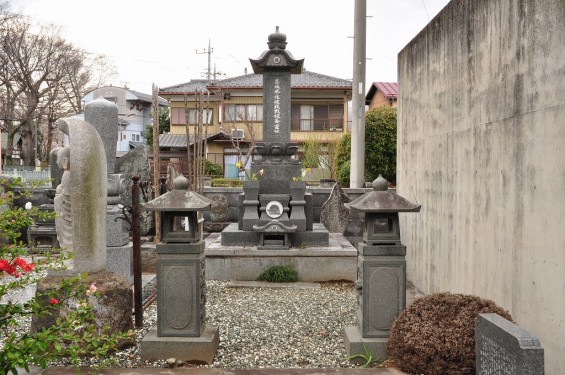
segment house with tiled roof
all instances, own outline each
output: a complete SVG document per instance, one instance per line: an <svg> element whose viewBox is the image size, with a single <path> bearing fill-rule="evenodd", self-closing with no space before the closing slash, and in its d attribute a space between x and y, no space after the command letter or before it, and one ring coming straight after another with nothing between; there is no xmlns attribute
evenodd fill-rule
<svg viewBox="0 0 565 375"><path fill-rule="evenodd" d="M373 82L366 96L365 100L365 104L369 106L369 110L379 106L388 106L395 107L397 106L398 88L398 84L395 82Z"/></svg>
<svg viewBox="0 0 565 375"><path fill-rule="evenodd" d="M186 134L196 134L199 116L207 134L223 133L224 137L218 137L207 145L207 159L219 165L224 169L226 177L237 177L237 171L234 167L242 150L247 150L254 142L262 140L263 111L263 82L261 74L248 74L215 81L196 80L160 89L159 95L169 101L171 123L170 134L183 136L186 144ZM347 130L350 122L348 116L348 103L351 99L352 89L351 81L304 70L301 74L292 74L291 79L291 141L301 144L311 139L323 142L337 141Z"/></svg>

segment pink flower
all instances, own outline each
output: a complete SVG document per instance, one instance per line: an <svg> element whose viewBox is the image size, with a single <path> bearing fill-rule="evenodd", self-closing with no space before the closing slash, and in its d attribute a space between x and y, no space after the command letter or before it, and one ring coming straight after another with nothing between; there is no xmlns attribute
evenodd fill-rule
<svg viewBox="0 0 565 375"><path fill-rule="evenodd" d="M92 293L96 292L97 288L94 283L92 284L91 284L86 292L87 295L91 295Z"/></svg>
<svg viewBox="0 0 565 375"><path fill-rule="evenodd" d="M57 299L53 298L52 297L49 303L52 305L56 305L60 303L59 302Z"/></svg>

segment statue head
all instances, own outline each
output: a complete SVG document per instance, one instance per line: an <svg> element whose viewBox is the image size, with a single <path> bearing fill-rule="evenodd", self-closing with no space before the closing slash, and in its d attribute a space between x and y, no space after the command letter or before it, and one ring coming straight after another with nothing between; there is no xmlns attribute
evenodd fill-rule
<svg viewBox="0 0 565 375"><path fill-rule="evenodd" d="M70 148L67 146L59 149L57 153L57 163L58 167L62 170L69 170L70 168Z"/></svg>

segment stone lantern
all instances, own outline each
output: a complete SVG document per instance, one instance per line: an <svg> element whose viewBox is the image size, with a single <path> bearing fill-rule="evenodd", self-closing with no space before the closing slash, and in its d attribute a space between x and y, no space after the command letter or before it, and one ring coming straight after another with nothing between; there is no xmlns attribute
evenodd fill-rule
<svg viewBox="0 0 565 375"><path fill-rule="evenodd" d="M372 184L374 190L345 205L349 208L353 208L365 214L363 241L358 244L358 280L356 284L358 291L358 314L359 326L346 327L344 341L349 355L364 354L365 348L371 352L375 358L383 359L387 357L386 345L392 323L406 306L406 247L400 242L399 212L419 212L421 206L410 202L399 195L388 190L388 182L380 175Z"/></svg>
<svg viewBox="0 0 565 375"><path fill-rule="evenodd" d="M160 212L162 225L161 232L162 243L156 245L157 261L157 327L152 329L141 342L141 356L143 360L155 360L173 357L182 360L198 360L212 363L219 343L218 327L206 326L205 304L206 300L205 281L205 244L201 237L201 224L198 219L198 212L210 209L211 201L203 196L189 190L189 181L182 175L174 179L172 190L142 205L144 209Z"/></svg>

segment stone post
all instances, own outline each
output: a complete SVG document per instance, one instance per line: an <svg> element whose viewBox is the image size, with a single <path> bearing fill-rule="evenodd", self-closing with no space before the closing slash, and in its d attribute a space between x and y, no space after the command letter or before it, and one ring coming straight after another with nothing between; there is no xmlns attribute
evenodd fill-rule
<svg viewBox="0 0 565 375"><path fill-rule="evenodd" d="M419 212L421 206L413 204L397 194L388 191L388 182L380 175L373 183L374 190L346 205L347 208L353 208L365 213L363 240L358 246L358 278L356 285L358 292L358 317L359 325L345 328L344 341L348 355L365 354L366 349L375 357L382 360L387 357L386 346L391 325L405 307L406 303L406 264L405 260L406 248L400 241L398 212Z"/></svg>
<svg viewBox="0 0 565 375"><path fill-rule="evenodd" d="M107 258L106 271L122 274L131 284L133 280L133 246L129 239L129 231L124 220L119 220L123 214L119 205L127 203L122 201L122 197L125 192L126 178L123 174L114 174L116 159L116 151L118 135L118 105L101 97L90 102L85 105L85 120L94 126L103 141L107 164L108 196L106 218Z"/></svg>
<svg viewBox="0 0 565 375"><path fill-rule="evenodd" d="M174 357L178 360L189 361L199 360L212 364L219 342L218 327L206 325L205 303L206 299L204 240L202 240L197 215L198 211L209 210L211 204L210 200L188 189L188 180L180 174L173 183L174 190L168 192L143 205L144 209L161 212L162 226L161 243L157 245L157 326L150 330L141 343L141 356L143 360L156 360Z"/></svg>

